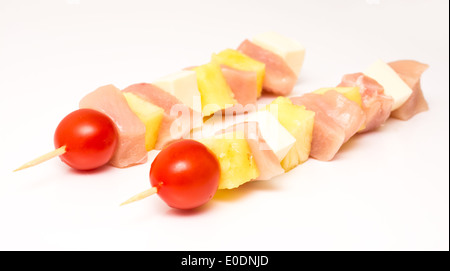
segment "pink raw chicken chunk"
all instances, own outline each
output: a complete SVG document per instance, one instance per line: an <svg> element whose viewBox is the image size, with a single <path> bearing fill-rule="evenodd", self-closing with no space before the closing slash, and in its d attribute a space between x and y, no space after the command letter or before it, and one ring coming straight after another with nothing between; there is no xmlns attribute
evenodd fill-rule
<svg viewBox="0 0 450 271"><path fill-rule="evenodd" d="M291 98L294 104L304 105L309 110L316 112L316 113L320 111L332 118L335 122L343 128L345 133L345 137L344 142L348 141L361 127L365 121L365 114L358 104L350 100L343 95L334 90L331 90L322 95L311 93L306 94L300 97Z"/></svg>
<svg viewBox="0 0 450 271"><path fill-rule="evenodd" d="M155 146L155 149L159 150L168 144L179 139L188 134L193 126L194 121L198 118L196 113L186 105L169 93L151 84L146 83L132 84L122 91L132 93L149 102L160 107L165 111L163 117Z"/></svg>
<svg viewBox="0 0 450 271"><path fill-rule="evenodd" d="M343 128L333 121L333 119L322 112L315 114L314 121L313 136L311 144L310 156L318 160L323 161L331 161L344 143L345 137L345 132Z"/></svg>
<svg viewBox="0 0 450 271"><path fill-rule="evenodd" d="M359 86L362 99L362 107L366 116L365 127L361 132L367 132L375 129L381 126L389 118L393 103L392 97L384 94L384 88L375 80L361 73L343 75L342 82L337 86L348 87Z"/></svg>
<svg viewBox="0 0 450 271"><path fill-rule="evenodd" d="M148 154L145 148L145 126L133 112L129 107L127 102L121 91L112 85L108 85L101 87L83 97L79 104L79 108L89 108L103 112L111 118L116 125L118 133L118 142L115 153L109 162L112 166L122 168L146 162Z"/></svg>
<svg viewBox="0 0 450 271"><path fill-rule="evenodd" d="M278 95L286 96L292 91L295 85L297 80L297 76L295 74L281 57L253 43L248 40L244 40L238 48L238 52L239 51L248 56L252 58L265 64L265 72L263 84L263 89L268 92Z"/></svg>
<svg viewBox="0 0 450 271"><path fill-rule="evenodd" d="M413 91L410 97L402 106L391 113L392 117L402 120L407 120L419 113L428 110L428 105L423 95L421 87L420 80L422 74L429 66L425 64L412 60L401 60L397 61L388 63L397 73L401 78Z"/></svg>
<svg viewBox="0 0 450 271"><path fill-rule="evenodd" d="M260 174L256 180L269 180L274 177L282 174L285 172L280 163L275 153L271 150L266 142L262 137L257 122L244 122L233 125L222 131L220 133L239 131L243 132L250 148Z"/></svg>
<svg viewBox="0 0 450 271"><path fill-rule="evenodd" d="M322 95L318 94L310 93L297 97L290 98L293 104L305 106L309 110L316 112L314 121L313 136L311 146L310 156L322 161L328 161L332 160L342 145L347 141L358 131L365 121L365 115L359 105L333 90L331 90Z"/></svg>
<svg viewBox="0 0 450 271"><path fill-rule="evenodd" d="M255 105L257 100L257 76L256 72L239 70L228 67L229 66L221 65L221 71L225 78L227 83L230 87L234 95L234 97L239 104L243 106L250 105L250 104Z"/></svg>

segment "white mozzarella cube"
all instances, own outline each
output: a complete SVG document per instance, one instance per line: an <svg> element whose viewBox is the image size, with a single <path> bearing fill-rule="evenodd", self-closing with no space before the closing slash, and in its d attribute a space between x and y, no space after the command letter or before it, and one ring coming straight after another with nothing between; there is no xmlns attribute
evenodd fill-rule
<svg viewBox="0 0 450 271"><path fill-rule="evenodd" d="M278 55L285 60L287 64L296 75L298 77L304 61L305 49L301 44L296 41L281 35L275 32L266 32L257 35L253 37L252 42L261 47Z"/></svg>
<svg viewBox="0 0 450 271"><path fill-rule="evenodd" d="M181 70L158 79L153 82L153 84L171 94L177 98L183 103L190 107L193 111L201 112L202 108L201 103L201 98L197 83L197 79L195 71L187 70Z"/></svg>
<svg viewBox="0 0 450 271"><path fill-rule="evenodd" d="M392 107L392 111L397 109L405 103L411 95L413 91L400 77L389 65L381 60L376 60L364 73L364 74L376 80L379 84L383 86L385 95L389 95L393 98L394 102Z"/></svg>
<svg viewBox="0 0 450 271"><path fill-rule="evenodd" d="M253 121L257 122L261 133L262 138L264 139L269 147L275 154L281 162L295 143L297 141L279 122L269 111L258 111L251 114L245 121Z"/></svg>

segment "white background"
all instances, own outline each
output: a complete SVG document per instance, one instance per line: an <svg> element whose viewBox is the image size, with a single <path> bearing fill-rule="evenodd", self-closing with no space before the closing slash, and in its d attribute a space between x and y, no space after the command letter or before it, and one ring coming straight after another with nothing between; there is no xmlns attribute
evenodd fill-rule
<svg viewBox="0 0 450 271"><path fill-rule="evenodd" d="M234 1L108 1L88 0L18 1L0 0L0 124L0 250L449 250L449 23L448 1L397 1L375 0L319 1ZM332 162L321 162L311 159L288 173L267 182L252 182L232 191L220 191L208 205L190 212L182 212L169 208L156 196L122 207L120 203L131 196L150 187L148 177L150 163L126 169L107 167L94 172L78 173L56 159L17 173L11 171L27 161L53 149L53 132L60 120L75 109L83 96L98 87L110 83L122 88L134 83L147 82L185 67L207 63L211 54L226 48L236 48L243 39L268 30L273 30L300 41L307 49L305 64L292 96L308 92L320 87L336 86L343 74L362 71L377 58L385 60L414 59L431 65L423 76L422 85L431 110L406 121L390 120L378 131L353 137L341 150Z"/></svg>

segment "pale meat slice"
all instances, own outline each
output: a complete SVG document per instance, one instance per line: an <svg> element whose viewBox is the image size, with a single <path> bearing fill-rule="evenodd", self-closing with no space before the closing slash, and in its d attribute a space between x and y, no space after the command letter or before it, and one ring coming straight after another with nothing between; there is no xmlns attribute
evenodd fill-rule
<svg viewBox="0 0 450 271"><path fill-rule="evenodd" d="M325 114L321 112L321 113L315 115L314 121L313 136L311 146L310 156L318 160L323 161L331 161L335 156L341 147L344 143L345 137L345 132L343 128L333 121L330 117Z"/></svg>
<svg viewBox="0 0 450 271"><path fill-rule="evenodd" d="M265 64L265 72L263 84L263 90L274 94L279 95L285 96L289 94L293 89L296 83L297 79L296 75L282 58L276 54L261 47L253 43L248 40L242 42L238 48L238 51L252 58Z"/></svg>
<svg viewBox="0 0 450 271"><path fill-rule="evenodd" d="M250 104L256 104L257 98L257 76L256 72L252 71L246 71L234 69L224 65L221 65L221 71L225 78L227 83L230 87L234 95L234 97L238 103L244 106Z"/></svg>
<svg viewBox="0 0 450 271"><path fill-rule="evenodd" d="M392 112L391 115L393 117L402 120L407 120L417 114L428 110L428 105L426 101L422 92L420 80L422 74L429 66L425 64L412 60L401 60L397 61L388 63L390 66L400 77L413 91L411 95L407 101L400 107Z"/></svg>
<svg viewBox="0 0 450 271"><path fill-rule="evenodd" d="M294 104L298 103L305 106L309 110L316 112L316 113L320 111L332 118L335 122L343 128L345 133L345 137L344 142L348 141L361 127L365 121L365 113L358 104L350 100L343 95L334 90L330 90L323 94L309 93L297 98L291 98Z"/></svg>
<svg viewBox="0 0 450 271"><path fill-rule="evenodd" d="M188 134L195 124L198 119L198 114L200 113L195 112L171 94L161 89L154 85L147 83L137 83L129 86L122 91L126 92L130 92L151 103L162 108L164 113L155 147L156 150L160 150L168 144L179 139Z"/></svg>
<svg viewBox="0 0 450 271"><path fill-rule="evenodd" d="M255 159L256 164L260 174L256 180L269 180L285 172L280 163L274 151L270 149L268 145L261 135L257 122L250 121L248 122L243 122L235 124L223 130L218 132L219 134L223 133L239 131L243 132L248 144Z"/></svg>
<svg viewBox="0 0 450 271"><path fill-rule="evenodd" d="M289 98L293 104L298 105L305 106L307 110L315 111L313 134L312 138L310 156L321 161L329 161L333 159L346 140L358 130L362 121L361 112L355 111L357 116L349 118L349 117L343 115L354 114L353 104L350 104L351 108L347 113L343 104L336 106L341 98L335 93L331 93L327 96L310 93L301 96ZM348 129L347 133L344 127ZM349 104L346 100L347 105ZM336 101L331 101L333 99Z"/></svg>
<svg viewBox="0 0 450 271"><path fill-rule="evenodd" d="M145 146L145 126L131 110L125 98L118 88L112 85L107 85L99 88L83 97L79 104L79 108L90 108L104 113L110 117L116 125L118 134L118 143L114 154L109 163L110 165L121 168L127 167L138 164L145 163L148 155Z"/></svg>
<svg viewBox="0 0 450 271"><path fill-rule="evenodd" d="M392 97L384 94L384 88L375 80L361 73L350 74L344 75L341 82L338 86L341 87L351 87L355 86L359 87L362 99L362 108L366 116L365 125L364 123L365 128L359 132L367 132L379 128L389 118L394 101Z"/></svg>

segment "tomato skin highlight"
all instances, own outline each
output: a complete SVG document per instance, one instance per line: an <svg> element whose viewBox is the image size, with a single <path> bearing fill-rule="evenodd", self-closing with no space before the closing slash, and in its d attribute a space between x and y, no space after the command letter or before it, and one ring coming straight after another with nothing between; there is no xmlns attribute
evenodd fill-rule
<svg viewBox="0 0 450 271"><path fill-rule="evenodd" d="M60 122L55 131L54 138L55 149L66 145L66 152L60 156L60 159L72 168L80 170L91 170L105 165L111 158L115 151L117 143L117 134L115 125L109 117L98 111L90 109L79 109L69 114Z"/></svg>
<svg viewBox="0 0 450 271"><path fill-rule="evenodd" d="M162 150L156 157L151 166L150 173L150 181L152 186L157 188L157 192L161 199L167 203L170 207L180 209L192 209L200 206L208 202L214 195L218 187L220 175L220 167L217 159L206 146L196 141L184 139L173 143Z"/></svg>

